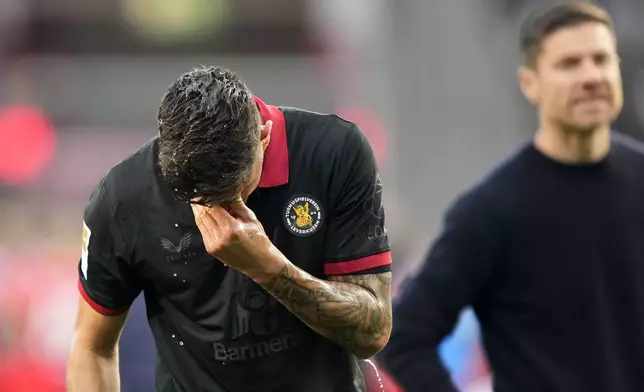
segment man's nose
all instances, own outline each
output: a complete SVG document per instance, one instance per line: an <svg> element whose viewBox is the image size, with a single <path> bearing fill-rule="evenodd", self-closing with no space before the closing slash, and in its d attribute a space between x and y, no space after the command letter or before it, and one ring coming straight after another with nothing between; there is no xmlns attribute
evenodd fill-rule
<svg viewBox="0 0 644 392"><path fill-rule="evenodd" d="M601 66L590 60L584 62L580 71L580 78L585 88L594 88L602 83L605 79L605 71Z"/></svg>

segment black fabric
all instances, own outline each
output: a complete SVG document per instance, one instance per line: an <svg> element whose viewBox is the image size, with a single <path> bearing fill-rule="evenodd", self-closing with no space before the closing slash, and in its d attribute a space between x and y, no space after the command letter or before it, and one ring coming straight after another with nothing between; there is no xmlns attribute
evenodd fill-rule
<svg viewBox="0 0 644 392"><path fill-rule="evenodd" d="M125 249L119 224L115 218L113 206L109 197L105 182L101 181L94 190L85 209L83 227L83 254L79 266L79 278L85 292L95 303L106 309L110 313L119 313L128 308L139 294L141 289L132 266L129 262L130 257Z"/></svg>
<svg viewBox="0 0 644 392"><path fill-rule="evenodd" d="M644 390L644 284L644 147L634 140L614 134L610 155L598 164L570 166L551 161L530 144L521 150L453 203L446 216L443 231L431 248L421 269L407 284L395 304L392 339L378 359L407 391L453 392L455 388L437 353L437 346L452 330L464 306L472 306L481 324L484 345L492 369L495 392L592 391L636 392Z"/></svg>
<svg viewBox="0 0 644 392"><path fill-rule="evenodd" d="M385 213L383 203L383 187L374 156L365 136L354 126L342 143L343 148L331 163L333 172L343 173L343 176L330 183L329 190L331 202L335 206L328 231L325 248L325 261L328 263L359 259L366 256L381 253L389 250L389 244L385 224Z"/></svg>
<svg viewBox="0 0 644 392"><path fill-rule="evenodd" d="M366 388L355 356L314 332L253 281L224 265L206 252L189 204L177 201L160 177L157 163L157 143L154 139L110 171L101 182L86 211L86 223L92 231L88 261L89 277L81 280L90 299L106 307L128 306L141 288L145 296L148 318L158 351L156 389L165 392L363 392ZM285 117L290 175L286 185L257 189L246 203L255 212L272 241L291 262L316 277L324 278L325 256L346 260L355 256L366 257L390 249L385 232L370 240L368 230L381 222L384 230L384 212L379 204L372 208L374 197L381 189L376 185L377 171L372 152L365 138L356 126L333 115L318 114L291 108L282 108ZM369 273L371 268L362 268L354 273ZM391 267L384 265L372 270L378 272ZM364 197L373 202L364 206ZM301 216L293 212L296 206Z"/></svg>

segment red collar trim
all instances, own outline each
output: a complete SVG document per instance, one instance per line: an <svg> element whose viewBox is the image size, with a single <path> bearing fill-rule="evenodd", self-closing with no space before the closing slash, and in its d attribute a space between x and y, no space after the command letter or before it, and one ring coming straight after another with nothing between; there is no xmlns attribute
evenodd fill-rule
<svg viewBox="0 0 644 392"><path fill-rule="evenodd" d="M289 177L289 162L286 132L286 125L284 115L277 107L265 104L259 97L252 96L259 109L264 122L271 120L273 124L270 137L270 141L265 152L262 170L259 185L261 188L280 186L288 183Z"/></svg>

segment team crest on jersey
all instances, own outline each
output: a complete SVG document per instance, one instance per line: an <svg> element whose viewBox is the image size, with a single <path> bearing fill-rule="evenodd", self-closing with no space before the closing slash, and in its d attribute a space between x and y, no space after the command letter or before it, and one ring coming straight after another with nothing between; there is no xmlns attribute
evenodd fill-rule
<svg viewBox="0 0 644 392"><path fill-rule="evenodd" d="M288 230L293 234L297 236L309 236L317 231L322 223L323 213L320 203L309 195L297 195L290 198L287 202L283 214L284 222Z"/></svg>

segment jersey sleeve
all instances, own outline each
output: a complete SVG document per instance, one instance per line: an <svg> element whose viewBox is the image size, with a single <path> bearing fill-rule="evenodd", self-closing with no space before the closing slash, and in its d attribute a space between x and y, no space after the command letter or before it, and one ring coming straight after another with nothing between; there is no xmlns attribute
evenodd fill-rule
<svg viewBox="0 0 644 392"><path fill-rule="evenodd" d="M391 258L390 247L385 224L385 210L383 204L383 187L373 152L366 138L358 128L353 126L347 139L343 144L341 154L334 167L334 177L338 178L330 187L333 206L331 210L325 247L324 272L326 276L384 272L391 270Z"/></svg>
<svg viewBox="0 0 644 392"><path fill-rule="evenodd" d="M81 258L78 269L79 275L78 287L81 295L88 304L96 311L104 315L111 316L121 314L128 310L130 306L141 290L128 256L111 201L107 193L105 184L103 181L95 188L85 209L82 225L82 237Z"/></svg>

